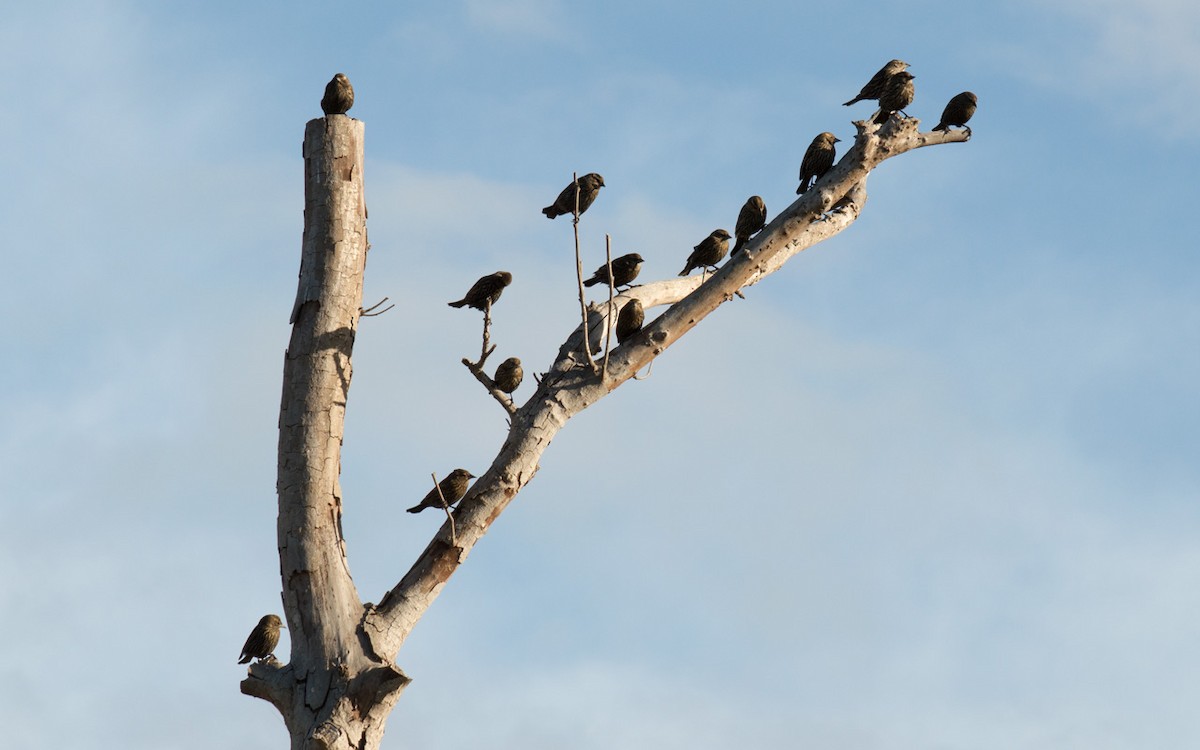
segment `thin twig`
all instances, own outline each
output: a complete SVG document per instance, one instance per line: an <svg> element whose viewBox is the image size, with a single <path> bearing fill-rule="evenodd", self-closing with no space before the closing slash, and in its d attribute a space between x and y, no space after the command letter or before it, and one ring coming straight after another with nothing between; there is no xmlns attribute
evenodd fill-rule
<svg viewBox="0 0 1200 750"><path fill-rule="evenodd" d="M644 375L633 374L632 379L637 380L644 380L648 378L651 374L652 368L655 360L651 360L646 370Z"/></svg>
<svg viewBox="0 0 1200 750"><path fill-rule="evenodd" d="M480 364L475 363L464 357L462 363L501 405L510 415L515 415L517 408L513 399L498 388L492 378L487 375Z"/></svg>
<svg viewBox="0 0 1200 750"><path fill-rule="evenodd" d="M437 492L450 524L451 530L451 536L452 546L457 546L455 522L449 506L443 494L435 472L431 472L431 476L433 480L435 488Z"/></svg>
<svg viewBox="0 0 1200 750"><path fill-rule="evenodd" d="M373 312L379 307L388 301L389 297L384 297L381 301L366 309L360 308L360 317L372 317L380 315L394 308L396 304L393 304L378 312Z"/></svg>
<svg viewBox="0 0 1200 750"><path fill-rule="evenodd" d="M583 276L578 225L580 220L580 212L579 208L580 192L577 173L573 171L573 179L575 202L573 218L573 223L575 246L575 255L577 271L577 279L582 318L583 330L588 331L588 314L585 299L585 292L583 282ZM593 372L597 371L596 366L590 347L590 341L586 335L583 342L585 354Z"/></svg>
<svg viewBox="0 0 1200 750"><path fill-rule="evenodd" d="M604 341L605 351L601 378L602 382L606 380L614 316L614 282L611 261L611 237L606 232L606 265L608 276L608 289L609 295L607 316L605 322L605 336Z"/></svg>

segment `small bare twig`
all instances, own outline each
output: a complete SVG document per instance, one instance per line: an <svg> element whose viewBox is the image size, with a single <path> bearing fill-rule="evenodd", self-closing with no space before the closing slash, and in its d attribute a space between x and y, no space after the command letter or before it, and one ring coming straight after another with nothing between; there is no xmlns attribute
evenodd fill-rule
<svg viewBox="0 0 1200 750"><path fill-rule="evenodd" d="M464 357L461 361L476 378L501 405L510 415L515 415L517 408L513 399L498 388L493 380L482 368L481 363L475 363Z"/></svg>
<svg viewBox="0 0 1200 750"><path fill-rule="evenodd" d="M450 524L451 530L451 538L452 546L457 546L455 522L449 506L444 496L435 472L432 472L431 475L437 492Z"/></svg>
<svg viewBox="0 0 1200 750"><path fill-rule="evenodd" d="M360 317L372 317L380 315L394 308L395 304L390 305L386 308L375 313L376 309L388 301L389 297L384 297L381 301L366 309L360 308Z"/></svg>
<svg viewBox="0 0 1200 750"><path fill-rule="evenodd" d="M644 380L650 377L653 365L655 360L651 360L651 361L646 370L644 375L633 374L632 379L637 380Z"/></svg>
<svg viewBox="0 0 1200 750"><path fill-rule="evenodd" d="M606 265L608 276L608 289L609 295L607 316L605 322L605 336L604 341L605 351L601 376L602 383L607 376L607 372L611 342L612 325L615 313L614 306L614 284L611 253L611 237L607 232L605 236L606 244Z"/></svg>
<svg viewBox="0 0 1200 750"><path fill-rule="evenodd" d="M577 173L573 171L573 181L575 201L573 221L578 290L583 326L586 331L588 324L588 314L585 299L585 292L583 282L583 273L578 226L580 219L579 201L581 192ZM593 371L596 372L596 365L591 351L589 339L585 336L583 344L586 357Z"/></svg>

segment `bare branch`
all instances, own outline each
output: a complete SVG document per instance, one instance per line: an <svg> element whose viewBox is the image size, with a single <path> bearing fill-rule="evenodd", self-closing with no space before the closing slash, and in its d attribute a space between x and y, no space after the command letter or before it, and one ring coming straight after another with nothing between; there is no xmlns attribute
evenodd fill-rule
<svg viewBox="0 0 1200 750"><path fill-rule="evenodd" d="M924 146L966 141L963 131L919 133L916 119L892 118L879 127L868 121L855 123L859 135L838 164L759 232L740 253L708 278L685 277L644 284L619 296L639 299L645 308L671 305L638 335L606 353L606 372L598 372L590 355L592 339L599 340L613 309L590 309L581 301L583 321L561 346L555 362L539 381L534 395L514 413L510 431L494 461L460 502L456 513L457 535L449 542L449 528L443 526L410 570L366 617L366 631L378 653L395 653L453 573L506 506L537 472L541 454L568 420L653 363L654 359L721 304L774 272L796 254L843 231L855 221L866 201L866 179L873 169L887 159ZM582 348L593 368L580 368L577 355ZM582 287L582 266L577 260L577 273Z"/></svg>
<svg viewBox="0 0 1200 750"><path fill-rule="evenodd" d="M442 491L439 481L436 476L436 472L431 472L431 476L440 501L447 517L447 521L450 527L450 531L452 544L457 544L456 537L454 517Z"/></svg>
<svg viewBox="0 0 1200 750"><path fill-rule="evenodd" d="M586 326L588 322L588 309L585 299L585 290L583 282L583 270L579 234L580 209L579 205L581 192L577 173L573 172L574 199L575 203L573 217L573 223L578 292L581 311L582 324ZM596 366L590 345L585 341L585 354L591 369L595 372Z"/></svg>
<svg viewBox="0 0 1200 750"><path fill-rule="evenodd" d="M606 378L609 358L611 340L612 326L610 322L614 316L614 284L612 267L611 244L610 235L606 234L606 267L608 278L608 306L604 329L604 344L605 352L602 370L602 379Z"/></svg>
<svg viewBox="0 0 1200 750"><path fill-rule="evenodd" d="M372 317L381 315L394 308L394 304L390 305L386 308L377 312L374 312L376 309L388 301L389 297L384 297L382 300L369 308L363 309L361 307L359 313L360 317Z"/></svg>

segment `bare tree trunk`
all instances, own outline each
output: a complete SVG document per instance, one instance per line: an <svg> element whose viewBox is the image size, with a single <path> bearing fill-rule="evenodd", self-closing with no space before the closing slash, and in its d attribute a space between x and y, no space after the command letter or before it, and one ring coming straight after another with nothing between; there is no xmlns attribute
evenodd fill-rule
<svg viewBox="0 0 1200 750"><path fill-rule="evenodd" d="M341 525L340 458L346 402L352 373L351 355L361 308L363 276L368 246L363 181L363 123L338 114L308 122L303 149L305 164L305 224L298 291L291 317L293 331L285 359L280 424L277 489L279 502L278 533L284 608L292 647L287 666L271 661L255 663L241 686L242 692L269 700L279 709L290 732L292 750L361 750L378 747L387 716L408 679L388 658L373 653L360 635L364 609L350 575Z"/></svg>
<svg viewBox="0 0 1200 750"><path fill-rule="evenodd" d="M278 538L285 615L292 639L289 664L270 660L253 663L241 691L272 702L285 718L293 750L373 750L379 747L387 716L409 680L393 661L408 635L479 539L539 469L539 458L568 420L629 380L711 312L782 267L789 258L853 225L866 201L866 179L885 160L921 147L968 140L962 131L920 133L918 120L893 118L881 126L861 120L853 147L815 186L782 211L732 259L713 275L650 282L585 310L586 323L571 332L533 395L519 408L508 399L496 398L512 417L509 433L490 468L475 482L454 512L454 524L444 524L405 576L375 605L362 603L350 575L341 528L340 454L354 338L360 316L367 245L363 191L363 124L339 114L308 122L304 143L306 206L299 289L292 313L293 332L285 360L278 466ZM592 362L618 309L635 298L646 308L670 306L639 333L605 354L603 369ZM486 337L480 362L462 361L495 397L497 393L480 369L488 352Z"/></svg>

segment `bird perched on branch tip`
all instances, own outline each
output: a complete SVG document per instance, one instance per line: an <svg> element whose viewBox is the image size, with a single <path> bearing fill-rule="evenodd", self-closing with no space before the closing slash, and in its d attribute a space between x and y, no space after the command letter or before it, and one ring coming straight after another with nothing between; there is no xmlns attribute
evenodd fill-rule
<svg viewBox="0 0 1200 750"><path fill-rule="evenodd" d="M759 196L753 195L748 199L740 210L735 226L736 241L730 253L731 257L738 254L749 238L762 229L765 225L767 212L763 199Z"/></svg>
<svg viewBox="0 0 1200 750"><path fill-rule="evenodd" d="M869 81L862 88L858 95L849 101L845 102L843 106L849 106L859 101L866 100L878 100L883 92L889 77L908 68L910 64L898 59L893 59L875 73Z"/></svg>
<svg viewBox="0 0 1200 750"><path fill-rule="evenodd" d="M503 361L497 368L493 379L497 388L504 393L511 394L518 388L523 379L523 370L521 360L515 356Z"/></svg>
<svg viewBox="0 0 1200 750"><path fill-rule="evenodd" d="M612 286L617 287L628 285L638 276L644 259L637 253L630 253L611 260L612 274ZM583 282L585 286L590 287L600 283L609 283L609 274L608 263L599 267L591 278Z"/></svg>
<svg viewBox="0 0 1200 750"><path fill-rule="evenodd" d="M883 124L894 114L898 112L904 114L903 110L913 102L915 91L913 83L914 76L906 71L901 71L889 78L884 90L879 99L880 111L874 121L877 124Z"/></svg>
<svg viewBox="0 0 1200 750"><path fill-rule="evenodd" d="M454 470L438 483L437 487L429 491L420 503L406 510L410 513L418 513L427 508L443 508L442 499L443 497L447 506L452 506L461 500L466 493L470 482L475 476L465 469L459 468Z"/></svg>
<svg viewBox="0 0 1200 750"><path fill-rule="evenodd" d="M499 271L480 278L472 286L462 300L448 302L449 306L457 308L468 306L482 311L489 305L494 305L500 297L504 288L512 282L512 274L505 271Z"/></svg>
<svg viewBox="0 0 1200 750"><path fill-rule="evenodd" d="M326 115L339 114L345 114L354 104L354 90L347 77L341 73L337 73L327 85L321 103L321 108Z"/></svg>
<svg viewBox="0 0 1200 750"><path fill-rule="evenodd" d="M824 132L817 135L810 144L802 160L799 175L800 184L796 191L797 194L803 194L818 180L831 169L835 161L836 151L835 144L841 141L829 132Z"/></svg>
<svg viewBox="0 0 1200 750"><path fill-rule="evenodd" d="M942 114L938 125L933 128L934 131L946 131L952 126L963 127L969 139L971 135L971 130L966 124L971 118L977 109L977 96L969 90L958 94L951 98L947 104Z"/></svg>
<svg viewBox="0 0 1200 750"><path fill-rule="evenodd" d="M264 659L272 655L278 643L280 636L280 630L284 628L280 617L274 614L268 614L261 618L248 637L243 647L238 663L243 664L249 663L253 659Z"/></svg>
<svg viewBox="0 0 1200 750"><path fill-rule="evenodd" d="M726 229L716 229L707 237L695 246L679 276L685 276L698 267L715 267L725 256L728 250L731 236Z"/></svg>
<svg viewBox="0 0 1200 750"><path fill-rule="evenodd" d="M578 178L578 211L581 216L593 203L598 195L599 189L605 186L603 178L599 173L588 173ZM565 187L552 204L542 209L547 218L553 219L561 215L574 215L576 208L576 182L574 181Z"/></svg>

